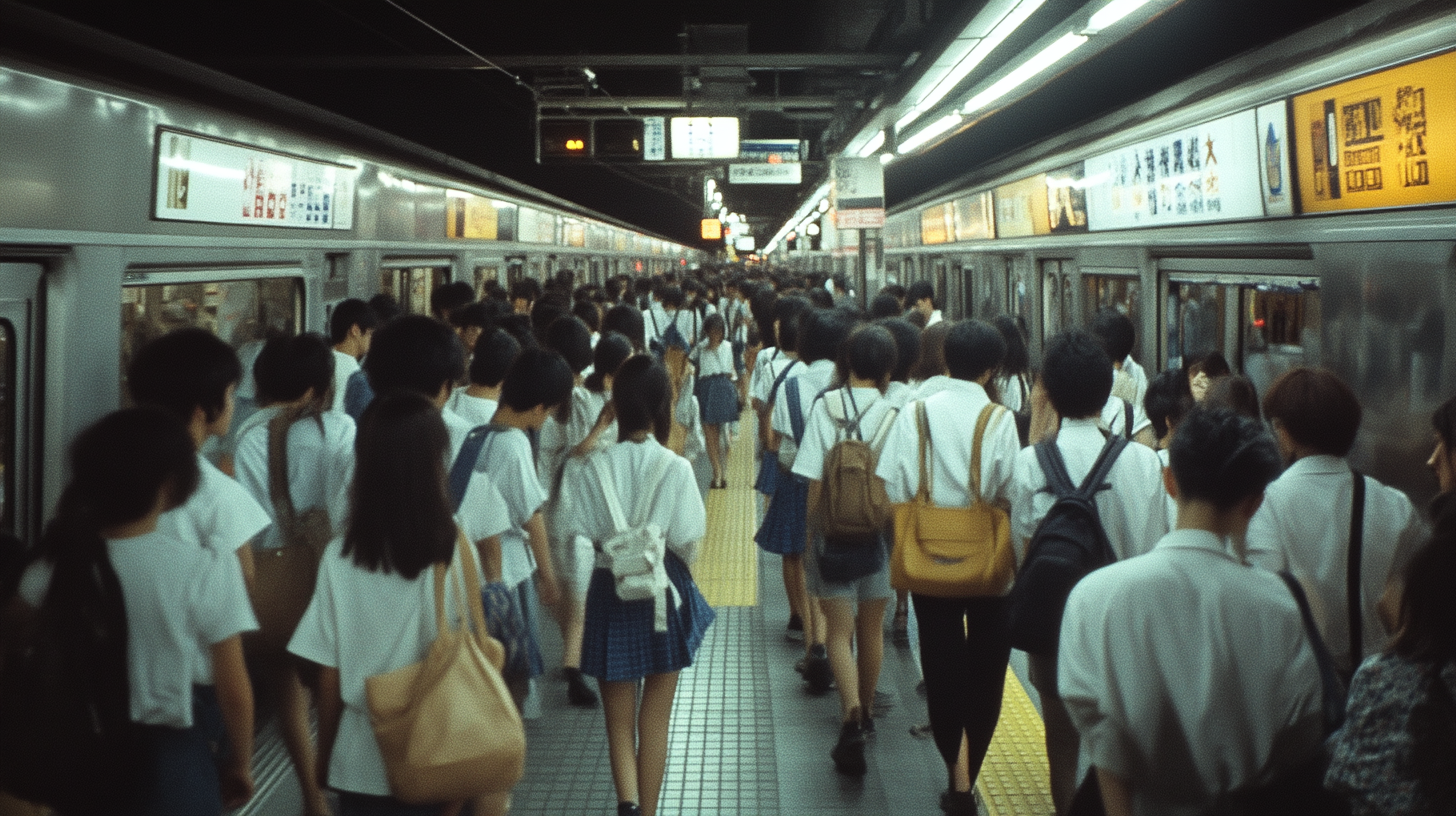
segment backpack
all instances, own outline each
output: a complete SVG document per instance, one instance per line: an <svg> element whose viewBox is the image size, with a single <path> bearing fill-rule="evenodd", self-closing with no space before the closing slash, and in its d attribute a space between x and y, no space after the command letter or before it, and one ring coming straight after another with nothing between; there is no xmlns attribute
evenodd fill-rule
<svg viewBox="0 0 1456 816"><path fill-rule="evenodd" d="M139 740L141 729L131 722L127 653L128 634L122 588L101 541L98 550L74 562L68 559L55 563L50 586L36 613L9 643L0 663L0 781L0 788L19 798L67 812L126 812L143 773Z"/></svg>
<svg viewBox="0 0 1456 816"><path fill-rule="evenodd" d="M1054 439L1042 441L1035 446L1036 456L1048 483L1044 490L1053 494L1056 500L1032 535L1022 567L1010 595L1008 616L1012 647L1034 654L1055 655L1064 608L1072 588L1089 573L1117 560L1101 524L1095 500L1096 494L1111 487L1106 480L1121 451L1130 443L1125 436L1110 435L1082 485L1073 487Z"/></svg>
<svg viewBox="0 0 1456 816"><path fill-rule="evenodd" d="M798 446L804 437L805 423L800 395L800 380L796 378L785 381L784 389L790 420L791 436L781 438L777 454L780 465L784 469L791 472L798 453Z"/></svg>
<svg viewBox="0 0 1456 816"><path fill-rule="evenodd" d="M613 533L597 545L612 573L618 598L626 602L648 600L654 601L654 632L667 632L667 603L670 595L674 609L680 604L676 589L669 580L665 570L666 534L659 526L647 521L651 503L666 476L674 456L664 451L654 475L638 492L640 498L632 519L627 518L621 505L619 493L610 467L602 453L591 455L590 462L602 487L606 504L612 520Z"/></svg>
<svg viewBox="0 0 1456 816"><path fill-rule="evenodd" d="M886 415L870 441L865 441L859 426L865 412L853 405L853 393L846 389L841 392L840 404L845 417L835 417L829 401L825 406L837 426L836 437L842 436L826 454L817 522L823 534L823 544L815 553L820 573L825 580L841 583L853 581L878 571L885 561L880 535L893 513L883 482L876 474L878 456L898 411L891 409ZM851 405L844 405L846 394Z"/></svg>

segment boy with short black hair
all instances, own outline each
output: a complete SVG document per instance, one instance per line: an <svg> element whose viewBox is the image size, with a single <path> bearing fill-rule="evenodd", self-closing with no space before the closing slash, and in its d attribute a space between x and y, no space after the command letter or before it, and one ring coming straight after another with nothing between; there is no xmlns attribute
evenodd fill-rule
<svg viewBox="0 0 1456 816"><path fill-rule="evenodd" d="M913 282L905 294L905 302L908 309L919 312L925 319L925 329L942 321L943 317L937 304L933 285L928 281L922 281Z"/></svg>
<svg viewBox="0 0 1456 816"><path fill-rule="evenodd" d="M1148 385L1146 375L1130 355L1136 339L1132 322L1127 316L1114 309L1103 309L1096 316L1090 330L1102 345L1109 359L1113 375L1113 383L1108 400L1102 410L1102 421L1106 428L1155 449L1158 440L1143 409L1143 400Z"/></svg>
<svg viewBox="0 0 1456 816"><path fill-rule="evenodd" d="M502 329L496 328L479 336L474 346L474 351L469 367L470 384L454 390L446 407L476 425L488 424L497 410L504 379L512 364L522 351L518 341Z"/></svg>
<svg viewBox="0 0 1456 816"><path fill-rule="evenodd" d="M335 358L333 399L329 409L338 412L345 411L345 401L350 379L360 371L359 362L368 352L373 333L379 323L378 317L365 301L351 297L335 305L330 316L330 336Z"/></svg>

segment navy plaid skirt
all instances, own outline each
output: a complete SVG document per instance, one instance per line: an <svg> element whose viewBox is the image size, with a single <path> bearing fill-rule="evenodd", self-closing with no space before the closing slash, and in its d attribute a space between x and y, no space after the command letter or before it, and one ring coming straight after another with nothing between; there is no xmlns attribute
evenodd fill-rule
<svg viewBox="0 0 1456 816"><path fill-rule="evenodd" d="M780 472L776 452L764 450L760 452L760 463L754 487L757 491L770 498L775 495L777 482L780 476Z"/></svg>
<svg viewBox="0 0 1456 816"><path fill-rule="evenodd" d="M716 615L693 582L689 569L677 555L669 551L665 563L668 578L677 589L682 602L676 610L669 609L667 633L654 632L654 601L623 601L617 596L612 571L602 568L594 569L588 591L581 663L581 672L602 681L633 681L649 675L678 671L691 665L695 654Z"/></svg>
<svg viewBox="0 0 1456 816"><path fill-rule="evenodd" d="M726 374L717 374L699 378L694 390L700 406L702 422L706 425L719 425L734 422L739 419L738 394L733 382Z"/></svg>
<svg viewBox="0 0 1456 816"><path fill-rule="evenodd" d="M780 471L776 480L776 488L754 541L765 551L781 555L793 555L802 554L805 548L808 481L799 476Z"/></svg>

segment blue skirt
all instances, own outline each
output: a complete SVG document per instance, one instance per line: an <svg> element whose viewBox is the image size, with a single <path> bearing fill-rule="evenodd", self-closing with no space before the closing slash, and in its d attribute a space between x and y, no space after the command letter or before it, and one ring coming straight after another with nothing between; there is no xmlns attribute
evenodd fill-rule
<svg viewBox="0 0 1456 816"><path fill-rule="evenodd" d="M760 463L754 487L757 491L770 498L774 497L780 473L776 452L764 450L760 452Z"/></svg>
<svg viewBox="0 0 1456 816"><path fill-rule="evenodd" d="M582 672L599 680L612 682L637 680L648 675L674 672L690 666L715 614L693 582L689 569L677 555L669 551L665 564L668 577L678 591L682 604L675 610L669 610L667 633L654 632L654 601L623 601L616 595L615 582L610 569L598 568L593 572L587 598L581 665Z"/></svg>
<svg viewBox="0 0 1456 816"><path fill-rule="evenodd" d="M799 476L780 471L776 479L776 489L754 541L765 551L781 555L801 555L805 548L808 481Z"/></svg>
<svg viewBox="0 0 1456 816"><path fill-rule="evenodd" d="M734 422L739 419L738 394L733 382L726 374L717 374L698 379L694 391L700 406L702 422L706 425L719 425Z"/></svg>

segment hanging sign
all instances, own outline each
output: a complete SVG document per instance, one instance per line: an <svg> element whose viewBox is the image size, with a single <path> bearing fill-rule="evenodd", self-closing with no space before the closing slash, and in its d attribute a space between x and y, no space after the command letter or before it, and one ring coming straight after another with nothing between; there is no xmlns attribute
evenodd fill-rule
<svg viewBox="0 0 1456 816"><path fill-rule="evenodd" d="M729 164L728 169L728 183L733 184L787 184L796 185L801 182L801 163L753 163L751 164Z"/></svg>
<svg viewBox="0 0 1456 816"><path fill-rule="evenodd" d="M836 157L831 160L831 184L830 197L831 205L836 212L835 225L841 229L878 229L884 226L884 189L883 166L878 158Z"/></svg>
<svg viewBox="0 0 1456 816"><path fill-rule="evenodd" d="M662 161L666 159L666 124L665 117L643 117L643 159L650 161Z"/></svg>
<svg viewBox="0 0 1456 816"><path fill-rule="evenodd" d="M1260 217L1264 216L1263 172L1256 142L1257 123L1253 109L1177 131L1088 160L1085 164L1088 225L1092 231Z"/></svg>
<svg viewBox="0 0 1456 816"><path fill-rule="evenodd" d="M997 236L1003 238L1051 234L1051 226L1049 218L1048 191L1046 174L1039 174L1025 179L995 188L993 195L995 206L995 228Z"/></svg>
<svg viewBox="0 0 1456 816"><path fill-rule="evenodd" d="M167 129L158 129L153 215L155 219L226 224L325 229L351 229L356 167L312 160Z"/></svg>
<svg viewBox="0 0 1456 816"><path fill-rule="evenodd" d="M1293 98L1293 136L1299 161L1298 171L1301 211L1311 212L1390 207L1456 201L1456 150L1451 147L1456 130L1456 53L1451 53L1362 77Z"/></svg>

